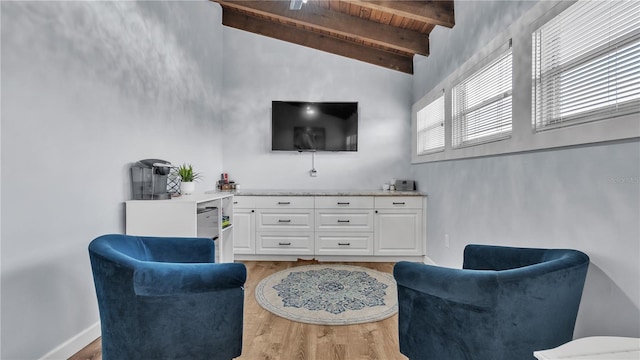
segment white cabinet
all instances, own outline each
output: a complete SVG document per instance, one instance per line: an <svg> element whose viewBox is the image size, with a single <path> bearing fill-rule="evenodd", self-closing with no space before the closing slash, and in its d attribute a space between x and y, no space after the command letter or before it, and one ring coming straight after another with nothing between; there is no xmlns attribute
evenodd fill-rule
<svg viewBox="0 0 640 360"><path fill-rule="evenodd" d="M424 217L425 197L418 195L397 196L386 193L380 196L374 195L265 195L235 196L235 252L241 259L274 260L285 258L289 259L301 256L308 258L313 257L337 260L344 258L350 261L372 261L421 260L424 256Z"/></svg>
<svg viewBox="0 0 640 360"><path fill-rule="evenodd" d="M234 254L255 254L256 249L255 234L255 197L243 196L234 197Z"/></svg>
<svg viewBox="0 0 640 360"><path fill-rule="evenodd" d="M418 256L425 255L423 244L425 243L423 232L423 199L420 197L376 197L375 202L374 255L395 256Z"/></svg>
<svg viewBox="0 0 640 360"><path fill-rule="evenodd" d="M131 200L125 202L126 212L126 235L169 237L208 237L216 242L216 256L220 262L234 262L234 218L233 195L229 194L195 194L193 195L185 195L167 200ZM223 217L229 217L228 225L223 224Z"/></svg>

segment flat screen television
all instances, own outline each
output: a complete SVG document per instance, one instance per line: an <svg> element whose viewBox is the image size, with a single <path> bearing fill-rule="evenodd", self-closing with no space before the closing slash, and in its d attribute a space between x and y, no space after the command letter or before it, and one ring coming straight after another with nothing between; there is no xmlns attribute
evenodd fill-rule
<svg viewBox="0 0 640 360"><path fill-rule="evenodd" d="M272 151L357 151L358 131L358 102L312 102L290 101L272 101Z"/></svg>

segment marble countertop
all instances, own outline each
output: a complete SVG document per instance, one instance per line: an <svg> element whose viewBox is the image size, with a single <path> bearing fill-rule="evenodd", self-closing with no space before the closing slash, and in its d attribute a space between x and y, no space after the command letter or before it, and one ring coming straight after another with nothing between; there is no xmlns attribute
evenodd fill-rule
<svg viewBox="0 0 640 360"><path fill-rule="evenodd" d="M303 189L297 190L293 189L289 190L275 189L239 189L230 192L237 196L426 196L426 193L417 191L396 191L374 190L323 190Z"/></svg>

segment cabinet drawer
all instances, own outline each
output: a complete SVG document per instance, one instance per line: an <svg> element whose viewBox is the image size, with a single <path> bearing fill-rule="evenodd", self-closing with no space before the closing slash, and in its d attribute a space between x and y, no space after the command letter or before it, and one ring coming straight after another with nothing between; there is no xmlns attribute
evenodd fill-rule
<svg viewBox="0 0 640 360"><path fill-rule="evenodd" d="M349 233L327 232L317 232L315 240L315 255L373 255L373 233Z"/></svg>
<svg viewBox="0 0 640 360"><path fill-rule="evenodd" d="M260 254L283 255L287 254L292 255L306 255L314 253L314 245L313 232L305 232L284 234L282 233L269 233L259 232L257 235L257 245L256 254Z"/></svg>
<svg viewBox="0 0 640 360"><path fill-rule="evenodd" d="M324 208L331 209L347 209L351 208L360 209L369 209L373 208L374 202L373 197L369 196L316 196L315 199L315 205L316 209L320 209Z"/></svg>
<svg viewBox="0 0 640 360"><path fill-rule="evenodd" d="M251 209L255 208L256 198L258 197L252 196L234 196L233 200L234 208L243 209Z"/></svg>
<svg viewBox="0 0 640 360"><path fill-rule="evenodd" d="M303 208L314 209L314 197L310 196L259 196L255 198L255 202L256 208L276 209L285 208Z"/></svg>
<svg viewBox="0 0 640 360"><path fill-rule="evenodd" d="M343 210L322 209L316 210L315 221L317 231L373 231L373 210Z"/></svg>
<svg viewBox="0 0 640 360"><path fill-rule="evenodd" d="M399 196L383 196L375 198L375 209L400 209L405 208L418 209L422 209L423 205L423 198L420 196L407 196L403 197Z"/></svg>
<svg viewBox="0 0 640 360"><path fill-rule="evenodd" d="M257 212L256 225L256 231L313 231L314 227L313 211L305 210L298 210L292 209L287 211L269 210L263 210L259 209Z"/></svg>

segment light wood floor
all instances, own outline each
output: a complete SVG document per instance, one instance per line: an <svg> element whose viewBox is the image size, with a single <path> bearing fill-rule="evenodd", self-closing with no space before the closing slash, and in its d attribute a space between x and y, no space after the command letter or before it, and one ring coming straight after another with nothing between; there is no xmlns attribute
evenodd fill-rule
<svg viewBox="0 0 640 360"><path fill-rule="evenodd" d="M323 326L298 323L281 318L265 310L256 302L254 291L260 280L273 273L293 266L308 265L306 261L292 262L269 262L243 261L247 268L248 276L245 288L243 347L242 356L236 360L406 360L407 358L398 352L398 344L397 315L379 322L344 326ZM73 356L68 360L101 360L101 349L100 338L95 341ZM393 263L345 263L372 268L379 271L392 273Z"/></svg>

